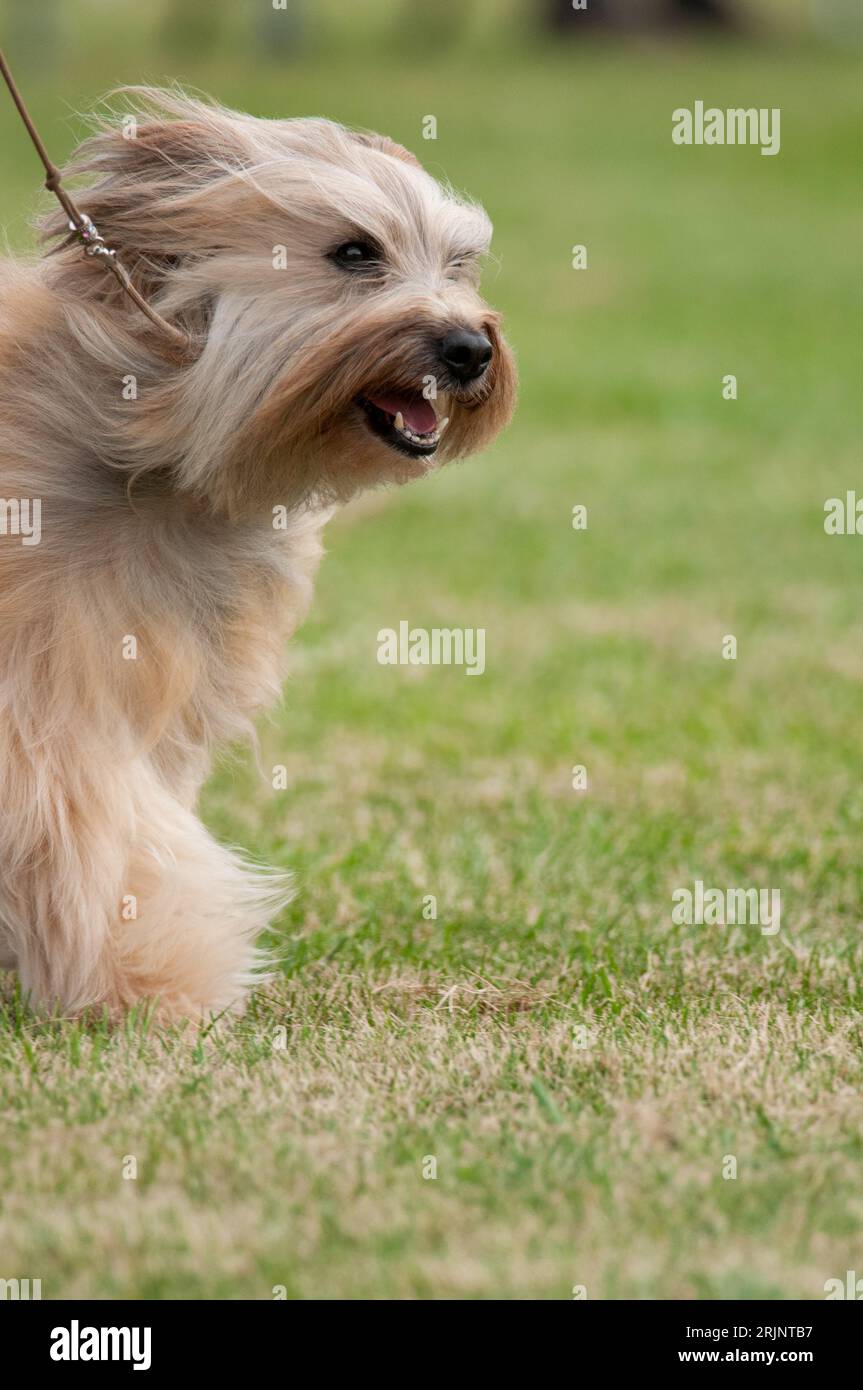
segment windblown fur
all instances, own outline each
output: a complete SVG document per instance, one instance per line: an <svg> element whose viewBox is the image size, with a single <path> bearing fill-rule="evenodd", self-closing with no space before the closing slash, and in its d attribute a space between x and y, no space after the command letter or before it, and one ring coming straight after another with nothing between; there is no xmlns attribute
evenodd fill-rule
<svg viewBox="0 0 863 1390"><path fill-rule="evenodd" d="M86 180L75 196L157 309L191 336L194 350L178 360L105 272L84 257L58 212L43 223L50 250L39 261L0 263L0 760L0 964L13 967L36 1005L69 1013L97 1005L117 1014L140 999L156 999L162 1017L197 1016L241 1004L257 970L254 939L288 898L285 877L257 869L213 839L194 812L216 745L252 733L254 717L280 692L284 645L309 606L323 525L333 506L364 488L421 476L430 460L407 456L370 429L366 401L386 393L416 394L430 376L438 382L437 417L450 417L433 462L465 456L493 438L513 409L514 369L497 318L477 295L475 267L491 236L486 214L438 185L401 146L321 120L262 120L160 91L127 93L134 119L108 118L81 148L71 169ZM483 376L467 384L446 378L434 346L454 326L485 334L494 352ZM41 505L41 540L27 545L12 523L23 498ZM359 274L336 263L332 252L356 239L376 250Z"/></svg>

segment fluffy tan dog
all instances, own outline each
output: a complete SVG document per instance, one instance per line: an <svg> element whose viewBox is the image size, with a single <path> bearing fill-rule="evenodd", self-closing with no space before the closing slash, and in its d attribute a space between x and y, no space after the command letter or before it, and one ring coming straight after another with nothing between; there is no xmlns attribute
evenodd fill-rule
<svg viewBox="0 0 863 1390"><path fill-rule="evenodd" d="M82 256L60 212L44 223L52 248L43 260L0 265L0 964L15 968L34 1003L69 1014L95 1005L116 1015L140 999L157 999L161 1018L197 1017L241 1004L258 968L254 939L288 898L286 878L257 869L214 841L194 812L215 744L251 733L254 716L280 692L284 643L308 609L323 524L334 506L369 486L409 480L489 442L512 413L515 372L496 317L476 293L477 262L490 241L485 213L444 189L399 145L318 119L264 120L202 104L179 94L136 89L127 95L134 117L107 119L81 148L71 170L88 176L77 200L159 312L191 337L191 352L174 356L109 275Z"/></svg>

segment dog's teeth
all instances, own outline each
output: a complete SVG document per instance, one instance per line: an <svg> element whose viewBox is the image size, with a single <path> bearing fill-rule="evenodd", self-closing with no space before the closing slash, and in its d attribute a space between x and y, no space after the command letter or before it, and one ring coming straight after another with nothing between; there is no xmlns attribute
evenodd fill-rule
<svg viewBox="0 0 863 1390"><path fill-rule="evenodd" d="M414 445L436 447L439 442L441 433L447 424L449 416L437 422L431 431L419 432L413 429L405 423L403 412L399 411L393 416L393 425L406 441Z"/></svg>

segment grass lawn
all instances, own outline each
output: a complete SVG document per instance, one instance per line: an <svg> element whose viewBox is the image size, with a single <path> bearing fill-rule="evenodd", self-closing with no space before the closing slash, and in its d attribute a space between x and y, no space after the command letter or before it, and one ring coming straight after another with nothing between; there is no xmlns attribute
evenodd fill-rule
<svg viewBox="0 0 863 1390"><path fill-rule="evenodd" d="M283 706L262 726L260 767L239 749L207 787L204 815L217 834L297 873L298 898L273 932L281 971L241 1021L218 1021L205 1038L38 1023L21 1009L10 979L0 989L0 1277L42 1278L43 1297L258 1298L462 1297L601 1298L813 1298L863 1260L863 1038L861 1034L861 539L824 535L824 500L860 488L860 65L852 55L788 49L538 52L527 46L415 63L316 50L297 68L255 71L227 58L185 70L222 99L269 115L317 112L389 132L487 205L497 229L487 294L505 311L523 382L515 424L489 454L404 491L370 497L332 524L314 612L297 640ZM674 147L671 109L695 101L782 108L782 150ZM487 672L378 666L376 633L403 618L418 626L485 627ZM673 924L671 893L694 883L781 890L781 930ZM28 85L50 144L65 149L56 92L83 106L116 78L141 78L133 47ZM18 132L0 154L8 235L19 246L37 171ZM425 114L438 115L437 143L419 139ZM588 270L570 268L573 244L588 245ZM739 399L722 400L724 374L738 375ZM572 530L572 506L588 506L588 529ZM587 791L572 790L572 765L587 767ZM287 767L289 790L272 790L273 766ZM737 636L737 661L722 659L724 635Z"/></svg>

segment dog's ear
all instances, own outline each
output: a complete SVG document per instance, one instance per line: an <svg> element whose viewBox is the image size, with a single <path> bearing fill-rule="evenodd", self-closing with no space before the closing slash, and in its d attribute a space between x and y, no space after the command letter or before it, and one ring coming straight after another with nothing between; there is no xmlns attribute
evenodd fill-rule
<svg viewBox="0 0 863 1390"><path fill-rule="evenodd" d="M365 146L376 149L384 153L401 160L418 168L422 168L421 164L414 154L401 145L387 137L371 132L353 132L354 138Z"/></svg>
<svg viewBox="0 0 863 1390"><path fill-rule="evenodd" d="M160 278L160 270L187 253L201 252L202 229L208 224L202 213L202 198L219 182L251 162L250 143L243 118L175 93L143 89L126 89L120 94L134 106L101 119L95 132L77 149L63 173L65 181L87 176L90 184L73 191L79 209L91 217L104 240L116 252L128 270L153 288ZM43 235L56 252L77 242L62 211L53 211L42 222Z"/></svg>

